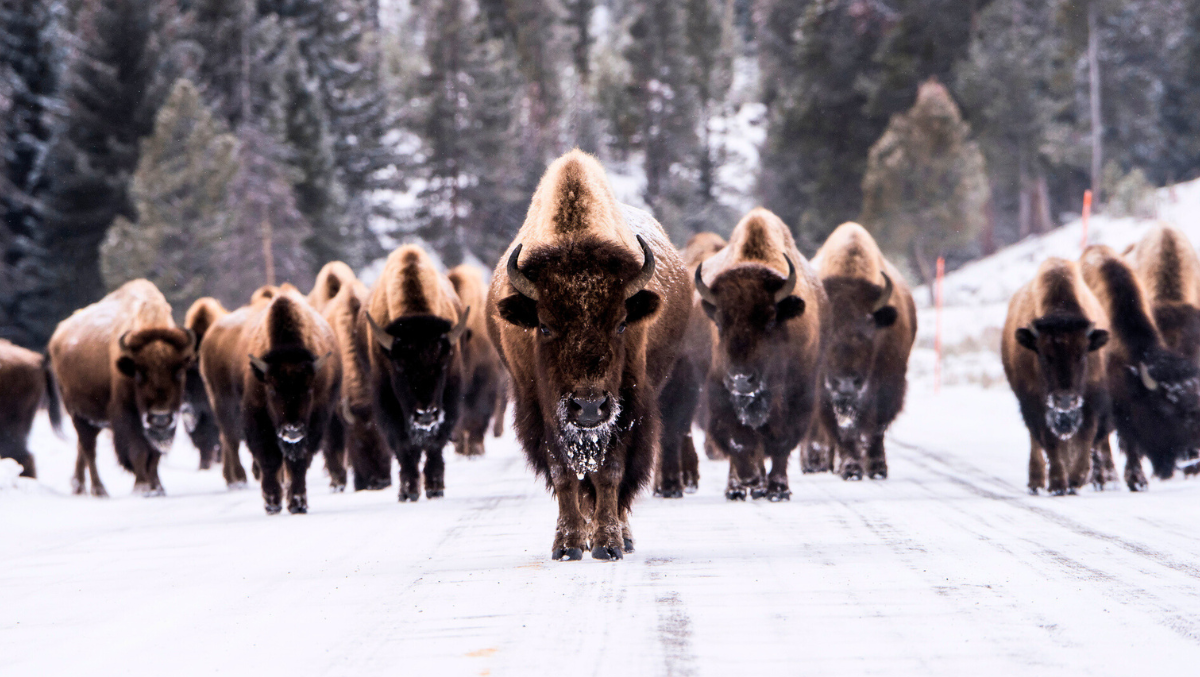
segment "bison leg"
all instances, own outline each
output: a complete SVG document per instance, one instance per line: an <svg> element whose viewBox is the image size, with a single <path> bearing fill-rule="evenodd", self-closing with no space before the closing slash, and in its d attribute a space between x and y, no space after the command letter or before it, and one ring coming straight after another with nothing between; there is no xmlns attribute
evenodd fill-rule
<svg viewBox="0 0 1200 677"><path fill-rule="evenodd" d="M313 454L305 454L296 459L288 458L284 461L287 471L288 484L286 490L286 495L289 514L307 514L307 506L306 475L312 459Z"/></svg>
<svg viewBox="0 0 1200 677"><path fill-rule="evenodd" d="M364 420L360 419L349 427L349 459L354 471L354 491L383 489L391 486L391 457L384 448L380 436Z"/></svg>
<svg viewBox="0 0 1200 677"><path fill-rule="evenodd" d="M1052 496L1059 496L1066 495L1070 490L1067 474L1067 468L1068 460L1065 456L1069 453L1070 445L1055 439L1050 439L1044 447L1048 463L1048 472L1047 491Z"/></svg>
<svg viewBox="0 0 1200 677"><path fill-rule="evenodd" d="M1126 458L1125 472L1124 474L1127 485L1131 491L1144 491L1148 489L1148 483L1143 470L1140 451L1133 442L1118 434L1118 440L1119 446Z"/></svg>
<svg viewBox="0 0 1200 677"><path fill-rule="evenodd" d="M100 429L81 417L73 417L73 423L76 429L78 441L75 474L72 482L73 492L77 494L84 494L85 484L84 472L86 468L90 476L92 495L98 497L107 497L108 495L99 477L96 465L96 440Z"/></svg>
<svg viewBox="0 0 1200 677"><path fill-rule="evenodd" d="M499 437L503 435L505 426L505 420L508 401L507 384L502 382L497 389L494 409L492 413L492 433L494 437Z"/></svg>
<svg viewBox="0 0 1200 677"><path fill-rule="evenodd" d="M580 509L580 500L581 482L567 469L555 465L551 467L552 481L559 508L559 514L552 551L552 559L559 561L568 561L581 560L587 539L587 524Z"/></svg>
<svg viewBox="0 0 1200 677"><path fill-rule="evenodd" d="M623 475L623 464L619 459L609 458L599 472L590 475L596 490L595 508L592 519L591 555L593 559L612 561L622 559L624 550L624 534L619 503L620 480Z"/></svg>
<svg viewBox="0 0 1200 677"><path fill-rule="evenodd" d="M282 510L282 488L280 482L280 471L284 461L275 436L273 425L264 412L255 415L247 414L246 443L254 460L254 466L258 468L265 511L269 515L279 514Z"/></svg>
<svg viewBox="0 0 1200 677"><path fill-rule="evenodd" d="M789 500L791 495L787 470L791 449L786 446L774 446L766 451L771 459L771 468L767 483L766 498L773 502Z"/></svg>
<svg viewBox="0 0 1200 677"><path fill-rule="evenodd" d="M400 482L399 499L402 502L419 500L420 480L419 464L421 453L421 448L407 444L403 447L396 449L396 455L400 468Z"/></svg>
<svg viewBox="0 0 1200 677"><path fill-rule="evenodd" d="M238 454L240 443L239 437L224 428L221 433L222 463L222 473L229 489L246 487L248 481L247 476Z"/></svg>
<svg viewBox="0 0 1200 677"><path fill-rule="evenodd" d="M730 462L730 471L727 484L726 495L727 500L745 500L748 491L753 498L760 498L766 494L763 478L763 459L757 443L742 446L732 453L727 452Z"/></svg>
<svg viewBox="0 0 1200 677"><path fill-rule="evenodd" d="M1046 487L1046 462L1041 445L1037 441L1031 433L1030 438L1030 455L1028 471L1028 490L1031 495L1037 495L1040 489Z"/></svg>
<svg viewBox="0 0 1200 677"><path fill-rule="evenodd" d="M1096 490L1103 491L1110 482L1114 483L1118 480L1108 433L1100 432L1091 450L1092 460L1092 467L1091 482Z"/></svg>
<svg viewBox="0 0 1200 677"><path fill-rule="evenodd" d="M683 441L681 448L682 474L683 488L685 493L695 493L698 489L699 475L699 462L698 455L695 448L693 437L690 430Z"/></svg>
<svg viewBox="0 0 1200 677"><path fill-rule="evenodd" d="M445 467L442 446L425 450L426 459L423 472L427 499L440 498L444 496L445 482L444 484Z"/></svg>
<svg viewBox="0 0 1200 677"><path fill-rule="evenodd" d="M339 416L334 416L331 420L325 436L322 452L324 457L326 470L330 478L331 489L335 492L344 492L347 482L347 473L344 460L345 454L346 428Z"/></svg>
<svg viewBox="0 0 1200 677"><path fill-rule="evenodd" d="M159 463L163 455L155 450L150 452L147 458L146 477L148 484L148 490L145 495L150 496L161 496L165 495L165 491L161 483L158 471Z"/></svg>
<svg viewBox="0 0 1200 677"><path fill-rule="evenodd" d="M135 474L134 493L140 494L146 497L164 496L161 486L157 486L157 458L160 454L148 441L135 418L121 416L114 418L112 427L113 443L119 459L126 459L125 466Z"/></svg>
<svg viewBox="0 0 1200 677"><path fill-rule="evenodd" d="M837 435L836 453L841 462L839 473L843 480L860 481L864 476L864 470L862 464L862 446L860 438L852 432L842 434L840 430Z"/></svg>
<svg viewBox="0 0 1200 677"><path fill-rule="evenodd" d="M634 551L635 542L629 525L629 520L628 511L625 511L622 518L622 529L623 549L626 554L633 553Z"/></svg>
<svg viewBox="0 0 1200 677"><path fill-rule="evenodd" d="M878 433L872 436L867 452L867 477L873 480L878 479L887 479L888 473L884 442L884 437L882 433Z"/></svg>
<svg viewBox="0 0 1200 677"><path fill-rule="evenodd" d="M678 359L658 398L661 417L660 449L659 462L654 494L666 498L681 498L683 494L682 466L683 442L689 433L699 399L698 395L699 381L691 364L687 359Z"/></svg>

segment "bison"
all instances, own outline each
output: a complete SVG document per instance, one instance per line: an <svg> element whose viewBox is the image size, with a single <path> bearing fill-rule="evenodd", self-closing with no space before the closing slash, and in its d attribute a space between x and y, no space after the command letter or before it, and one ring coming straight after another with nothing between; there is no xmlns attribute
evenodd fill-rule
<svg viewBox="0 0 1200 677"><path fill-rule="evenodd" d="M333 331L302 295L285 284L266 304L261 302L239 309L212 325L201 346L201 369L220 429L226 480L233 485L246 477L237 456L239 443L244 438L261 475L261 488L267 515L278 514L282 509L281 468L286 466L288 511L294 514L307 513L306 474L314 453L319 449L340 395L341 366Z"/></svg>
<svg viewBox="0 0 1200 677"><path fill-rule="evenodd" d="M1173 473L1178 458L1200 445L1200 367L1193 361L1168 349L1156 326L1144 290L1131 266L1106 245L1092 245L1085 250L1080 262L1084 278L1108 317L1111 337L1105 365L1114 423L1121 449L1126 455L1125 480L1131 491L1145 490L1148 485L1141 466L1141 456L1149 456L1157 476L1168 479Z"/></svg>
<svg viewBox="0 0 1200 677"><path fill-rule="evenodd" d="M1028 487L1031 495L1046 487L1051 495L1073 494L1090 478L1100 489L1105 485L1104 460L1092 456L1099 437L1107 437L1107 421L1110 408L1104 350L1109 338L1107 315L1085 282L1077 262L1051 257L1040 265L1033 280L1019 289L1010 301L1001 344L1002 363L1031 438Z"/></svg>
<svg viewBox="0 0 1200 677"><path fill-rule="evenodd" d="M510 374L517 435L529 461L558 499L559 517L551 555L556 560L579 560L589 547L593 559L618 560L634 546L628 520L631 502L652 474L660 435L658 395L673 367L688 317L690 291L682 261L660 226L650 215L617 202L599 161L576 149L552 163L539 183L520 231L495 270L488 296L488 331Z"/></svg>
<svg viewBox="0 0 1200 677"><path fill-rule="evenodd" d="M185 383L184 401L181 410L182 419L189 437L199 452L199 469L210 469L213 459L220 457L220 434L202 377L197 360L188 368ZM220 302L210 297L203 297L196 300L186 313L184 325L195 333L198 345L202 343L204 335L211 325L229 313Z"/></svg>
<svg viewBox="0 0 1200 677"><path fill-rule="evenodd" d="M1184 233L1170 227L1161 225L1152 228L1133 248L1127 258L1143 288L1153 319L1165 346L1169 349L1195 362L1200 363L1200 260Z"/></svg>
<svg viewBox="0 0 1200 677"><path fill-rule="evenodd" d="M333 261L324 265L319 272L313 287L307 297L310 304L319 312L323 313L326 306L339 292L343 286L357 282L357 277L349 266L341 261Z"/></svg>
<svg viewBox="0 0 1200 677"><path fill-rule="evenodd" d="M196 337L192 331L175 325L169 303L152 282L140 279L126 283L97 302L75 312L57 326L48 346L53 371L61 389L62 402L77 431L78 451L73 488L78 495L85 490L84 469L89 470L93 496L108 496L95 467L95 441L102 427L111 427L116 455L121 466L135 474L134 491L150 497L164 495L157 468L161 455L171 448L185 388L186 371L195 360Z"/></svg>
<svg viewBox="0 0 1200 677"><path fill-rule="evenodd" d="M917 332L917 317L912 295L899 270L884 257L872 236L858 223L844 223L832 233L811 261L835 312L831 313L831 333L825 356L820 405L816 423L828 447L814 442L808 445L802 467L807 472L833 470L836 457L842 479L862 480L864 451L866 459L866 477L884 480L888 474L883 434L904 406L907 363Z"/></svg>
<svg viewBox="0 0 1200 677"><path fill-rule="evenodd" d="M0 458L13 459L22 466L21 477L36 478L36 468L34 458L27 448L27 440L37 411L43 404L47 407L51 424L56 432L61 432L61 410L57 385L48 360L42 355L18 346L4 339L0 339L0 399Z"/></svg>
<svg viewBox="0 0 1200 677"><path fill-rule="evenodd" d="M678 498L697 489L699 480L699 463L692 435L693 420L702 409L698 407L711 360L712 341L710 323L702 308L700 299L697 295L692 302L684 341L675 365L659 397L662 426L660 461L655 478L654 495L667 498ZM725 239L714 233L698 233L691 237L681 254L689 275L693 274L696 268L726 245ZM706 442L706 450L714 447Z"/></svg>
<svg viewBox="0 0 1200 677"><path fill-rule="evenodd" d="M493 415L503 415L504 380L499 357L487 334L483 309L486 301L486 292L481 272L473 266L460 265L450 270L447 276L463 304L477 311L469 317L462 347L463 377L463 399L459 427L454 440L456 452L468 456L481 456L484 452L483 440Z"/></svg>
<svg viewBox="0 0 1200 677"><path fill-rule="evenodd" d="M788 227L773 213L760 207L747 214L735 228L726 247L696 269L693 282L716 332L712 364L705 387L708 438L731 460L725 496L730 500L745 500L747 494L775 501L790 499L787 471L788 456L808 432L819 395L819 377L829 326L826 293L810 264L798 251ZM764 456L773 459L770 474L766 478Z"/></svg>
<svg viewBox="0 0 1200 677"><path fill-rule="evenodd" d="M462 348L459 340L464 336L471 309L463 307L449 280L439 273L427 253L415 245L404 245L391 253L369 299L365 315L370 335L368 358L375 420L400 466L400 501L417 501L420 489L420 458L425 452L424 486L427 498L443 497L445 488L443 450L458 423L462 385Z"/></svg>

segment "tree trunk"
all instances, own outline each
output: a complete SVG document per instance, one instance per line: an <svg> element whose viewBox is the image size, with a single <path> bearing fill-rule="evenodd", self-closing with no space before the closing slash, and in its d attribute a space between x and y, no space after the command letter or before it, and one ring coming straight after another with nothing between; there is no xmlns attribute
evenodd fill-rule
<svg viewBox="0 0 1200 677"><path fill-rule="evenodd" d="M995 215L994 198L990 196L984 208L984 223L980 235L980 250L982 255L986 256L994 253L996 249L995 236ZM996 192L992 190L992 196Z"/></svg>
<svg viewBox="0 0 1200 677"><path fill-rule="evenodd" d="M914 266L922 284L927 286L930 294L931 304L935 302L934 296L933 275L930 269L930 265L924 251L923 240L922 236L916 236L910 242L910 252Z"/></svg>
<svg viewBox="0 0 1200 677"><path fill-rule="evenodd" d="M1051 214L1050 201L1050 197L1048 189L1048 183L1045 174L1039 170L1037 176L1035 186L1036 206L1037 208L1034 214L1036 221L1037 232L1042 233L1049 232L1054 224Z"/></svg>
<svg viewBox="0 0 1200 677"><path fill-rule="evenodd" d="M1090 0L1088 7L1088 50L1092 155L1091 168L1091 186L1094 208L1101 204L1102 140L1101 99L1098 51L1099 47L1098 22L1098 0Z"/></svg>
<svg viewBox="0 0 1200 677"><path fill-rule="evenodd" d="M273 248L273 236L271 224L269 218L263 218L260 225L266 277L266 284L274 286L276 282Z"/></svg>
<svg viewBox="0 0 1200 677"><path fill-rule="evenodd" d="M1024 239L1032 232L1031 205L1031 188L1024 148L1018 150L1018 187L1019 191L1018 202L1018 239Z"/></svg>

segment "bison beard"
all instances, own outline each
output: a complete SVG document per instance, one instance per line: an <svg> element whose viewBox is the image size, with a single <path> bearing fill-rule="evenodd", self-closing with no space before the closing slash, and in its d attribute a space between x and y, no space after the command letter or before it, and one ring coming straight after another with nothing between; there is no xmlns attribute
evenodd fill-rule
<svg viewBox="0 0 1200 677"><path fill-rule="evenodd" d="M605 459L606 452L615 436L617 422L621 409L619 401L613 401L611 408L611 414L607 420L592 428L582 428L568 421L568 399L565 395L559 402L557 410L561 440L561 449L566 457L565 462L576 475L579 480L583 480L586 474L598 472Z"/></svg>

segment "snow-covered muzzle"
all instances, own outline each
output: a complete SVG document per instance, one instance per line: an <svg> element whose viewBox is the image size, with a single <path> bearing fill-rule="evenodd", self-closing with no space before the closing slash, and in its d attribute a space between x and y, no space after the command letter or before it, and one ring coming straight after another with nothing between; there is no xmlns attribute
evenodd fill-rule
<svg viewBox="0 0 1200 677"><path fill-rule="evenodd" d="M445 419L444 409L438 408L432 412L419 409L409 418L408 430L410 437L416 443L421 445L431 441L438 435Z"/></svg>
<svg viewBox="0 0 1200 677"><path fill-rule="evenodd" d="M606 452L617 431L617 422L621 409L619 400L611 398L608 417L595 426L582 427L570 420L569 409L570 396L563 396L560 400L556 411L559 427L561 446L566 456L566 463L581 481L587 473L598 471L604 460Z"/></svg>
<svg viewBox="0 0 1200 677"><path fill-rule="evenodd" d="M1047 395L1046 408L1046 423L1051 432L1061 440L1066 440L1074 436L1078 431L1083 421L1083 398L1075 394Z"/></svg>
<svg viewBox="0 0 1200 677"><path fill-rule="evenodd" d="M763 389L761 388L753 392L745 394L735 393L729 393L733 409L740 423L744 426L751 428L761 428L766 422L769 415L769 399Z"/></svg>
<svg viewBox="0 0 1200 677"><path fill-rule="evenodd" d="M850 378L833 378L825 377L825 388L839 428L843 430L849 429L857 423L861 409L860 405L866 393L866 382L860 379Z"/></svg>
<svg viewBox="0 0 1200 677"><path fill-rule="evenodd" d="M176 422L176 417L173 412L161 413L144 412L141 421L146 439L161 453L167 453L171 447L175 436Z"/></svg>

